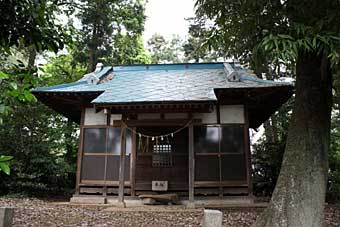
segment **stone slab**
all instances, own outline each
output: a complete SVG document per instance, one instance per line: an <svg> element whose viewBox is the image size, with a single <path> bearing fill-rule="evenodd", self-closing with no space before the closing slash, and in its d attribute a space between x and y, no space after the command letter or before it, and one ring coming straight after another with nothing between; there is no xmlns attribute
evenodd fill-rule
<svg viewBox="0 0 340 227"><path fill-rule="evenodd" d="M12 226L13 212L13 208L10 208L0 207L0 227L10 227Z"/></svg>
<svg viewBox="0 0 340 227"><path fill-rule="evenodd" d="M126 204L123 200L123 202L119 202L119 201L114 205L117 207L122 208L126 208Z"/></svg>
<svg viewBox="0 0 340 227"><path fill-rule="evenodd" d="M143 204L141 200L139 199L124 199L125 206L128 207L136 207L143 206ZM112 198L108 197L107 201L107 205L108 204L112 205L118 207L122 204L119 204L119 202L117 198Z"/></svg>
<svg viewBox="0 0 340 227"><path fill-rule="evenodd" d="M167 204L170 203L174 203L176 204L179 200L179 198L177 194L159 194L157 195L140 195L139 197L140 199L144 199L149 198L154 200L158 202Z"/></svg>
<svg viewBox="0 0 340 227"><path fill-rule="evenodd" d="M142 201L143 204L146 205L152 205L156 204L156 200L155 200L151 198L143 198Z"/></svg>
<svg viewBox="0 0 340 227"><path fill-rule="evenodd" d="M91 196L74 196L70 199L70 203L73 204L106 204L106 202L107 202L105 197Z"/></svg>

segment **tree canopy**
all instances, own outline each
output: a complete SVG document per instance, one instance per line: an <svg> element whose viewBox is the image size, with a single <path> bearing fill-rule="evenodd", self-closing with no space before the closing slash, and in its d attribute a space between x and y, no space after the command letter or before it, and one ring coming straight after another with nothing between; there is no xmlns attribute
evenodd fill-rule
<svg viewBox="0 0 340 227"><path fill-rule="evenodd" d="M81 23L80 28L76 35L76 46L73 53L76 62L80 62L87 66L89 72L93 71L98 61L111 64L121 64L144 63L149 61L145 53L143 45L141 41L141 36L144 29L145 15L144 2L139 0L126 0L122 1L110 0L81 0L82 7L77 15ZM134 48L126 48L133 43Z"/></svg>
<svg viewBox="0 0 340 227"><path fill-rule="evenodd" d="M11 0L7 1L0 1L0 12L2 16L2 22L0 26L1 47L8 52L10 47L15 46L27 47L33 45L39 51L48 50L56 52L64 47L65 43L67 42L68 36L65 30L60 23L56 23L56 15L59 10L58 6L53 1L47 0L36 1L32 0L22 1Z"/></svg>

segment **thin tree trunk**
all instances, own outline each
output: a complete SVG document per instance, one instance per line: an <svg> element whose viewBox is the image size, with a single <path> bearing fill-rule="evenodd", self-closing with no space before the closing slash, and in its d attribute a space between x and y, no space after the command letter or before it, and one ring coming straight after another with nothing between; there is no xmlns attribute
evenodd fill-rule
<svg viewBox="0 0 340 227"><path fill-rule="evenodd" d="M95 69L97 62L97 51L98 45L97 36L96 38L98 31L98 23L99 23L96 19L93 25L92 36L91 40L89 44L89 59L88 72L93 72Z"/></svg>
<svg viewBox="0 0 340 227"><path fill-rule="evenodd" d="M330 138L331 101L332 97L331 90L331 77L328 60L324 57L314 54L308 53L300 53L297 62L296 96L291 124L288 134L287 143L280 174L269 206L260 216L253 227L322 227L324 222L324 208L328 167L328 154Z"/></svg>
<svg viewBox="0 0 340 227"><path fill-rule="evenodd" d="M34 68L35 64L36 57L37 53L36 49L34 45L33 45L29 47L28 48L28 53L29 51L28 56L29 54L28 59L28 67L32 69Z"/></svg>
<svg viewBox="0 0 340 227"><path fill-rule="evenodd" d="M71 142L70 137L71 139L73 131L71 131L72 125L73 124L71 119L69 117L67 120L67 129L65 133L65 137L67 141L66 146L65 161L70 164L75 163L76 159L75 156L76 158L75 152L77 152L73 149L74 147L70 144Z"/></svg>
<svg viewBox="0 0 340 227"><path fill-rule="evenodd" d="M266 142L272 143L273 141L273 135L271 121L269 118L268 120L263 123L264 130L264 134L265 136Z"/></svg>
<svg viewBox="0 0 340 227"><path fill-rule="evenodd" d="M271 117L271 122L272 138L272 142L274 143L278 142L278 132L277 117L274 113Z"/></svg>

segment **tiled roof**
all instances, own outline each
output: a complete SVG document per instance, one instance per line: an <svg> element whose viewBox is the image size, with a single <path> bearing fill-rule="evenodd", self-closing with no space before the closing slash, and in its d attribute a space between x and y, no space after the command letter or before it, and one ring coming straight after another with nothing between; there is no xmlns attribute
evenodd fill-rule
<svg viewBox="0 0 340 227"><path fill-rule="evenodd" d="M147 65L108 67L104 67L100 72L96 73L97 77L101 78L105 77L109 73L113 74L113 78L94 85L87 82L85 78L73 83L59 85L36 89L35 92L90 92L97 91L102 93L91 102L96 104L103 103L122 103L157 102L197 101L214 101L217 99L213 89L222 88L228 89L243 88L253 88L286 86L292 84L258 79L247 70L236 67L232 65L234 69L240 76L240 81L236 82L228 81L226 72L223 63L203 63L201 64L178 64L156 65Z"/></svg>

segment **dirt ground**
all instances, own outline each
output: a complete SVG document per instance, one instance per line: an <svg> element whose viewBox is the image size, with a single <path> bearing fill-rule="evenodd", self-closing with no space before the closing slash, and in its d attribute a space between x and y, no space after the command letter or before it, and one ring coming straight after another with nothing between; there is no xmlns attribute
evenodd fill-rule
<svg viewBox="0 0 340 227"><path fill-rule="evenodd" d="M13 226L18 227L26 227L30 226L35 227L74 227L87 226L106 227L110 226L129 227L156 227L185 226L192 227L201 226L203 211L202 209L193 209L189 210L182 207L173 206L171 207L162 207L156 208L154 207L142 209L119 209L106 206L72 206L59 201L49 200L43 200L32 198L0 198L0 207L7 206L16 208L14 214ZM253 223L262 210L262 208L253 209L249 208L231 209L223 209L223 227L248 227ZM328 205L326 211L326 227L340 227L340 207L333 205Z"/></svg>

